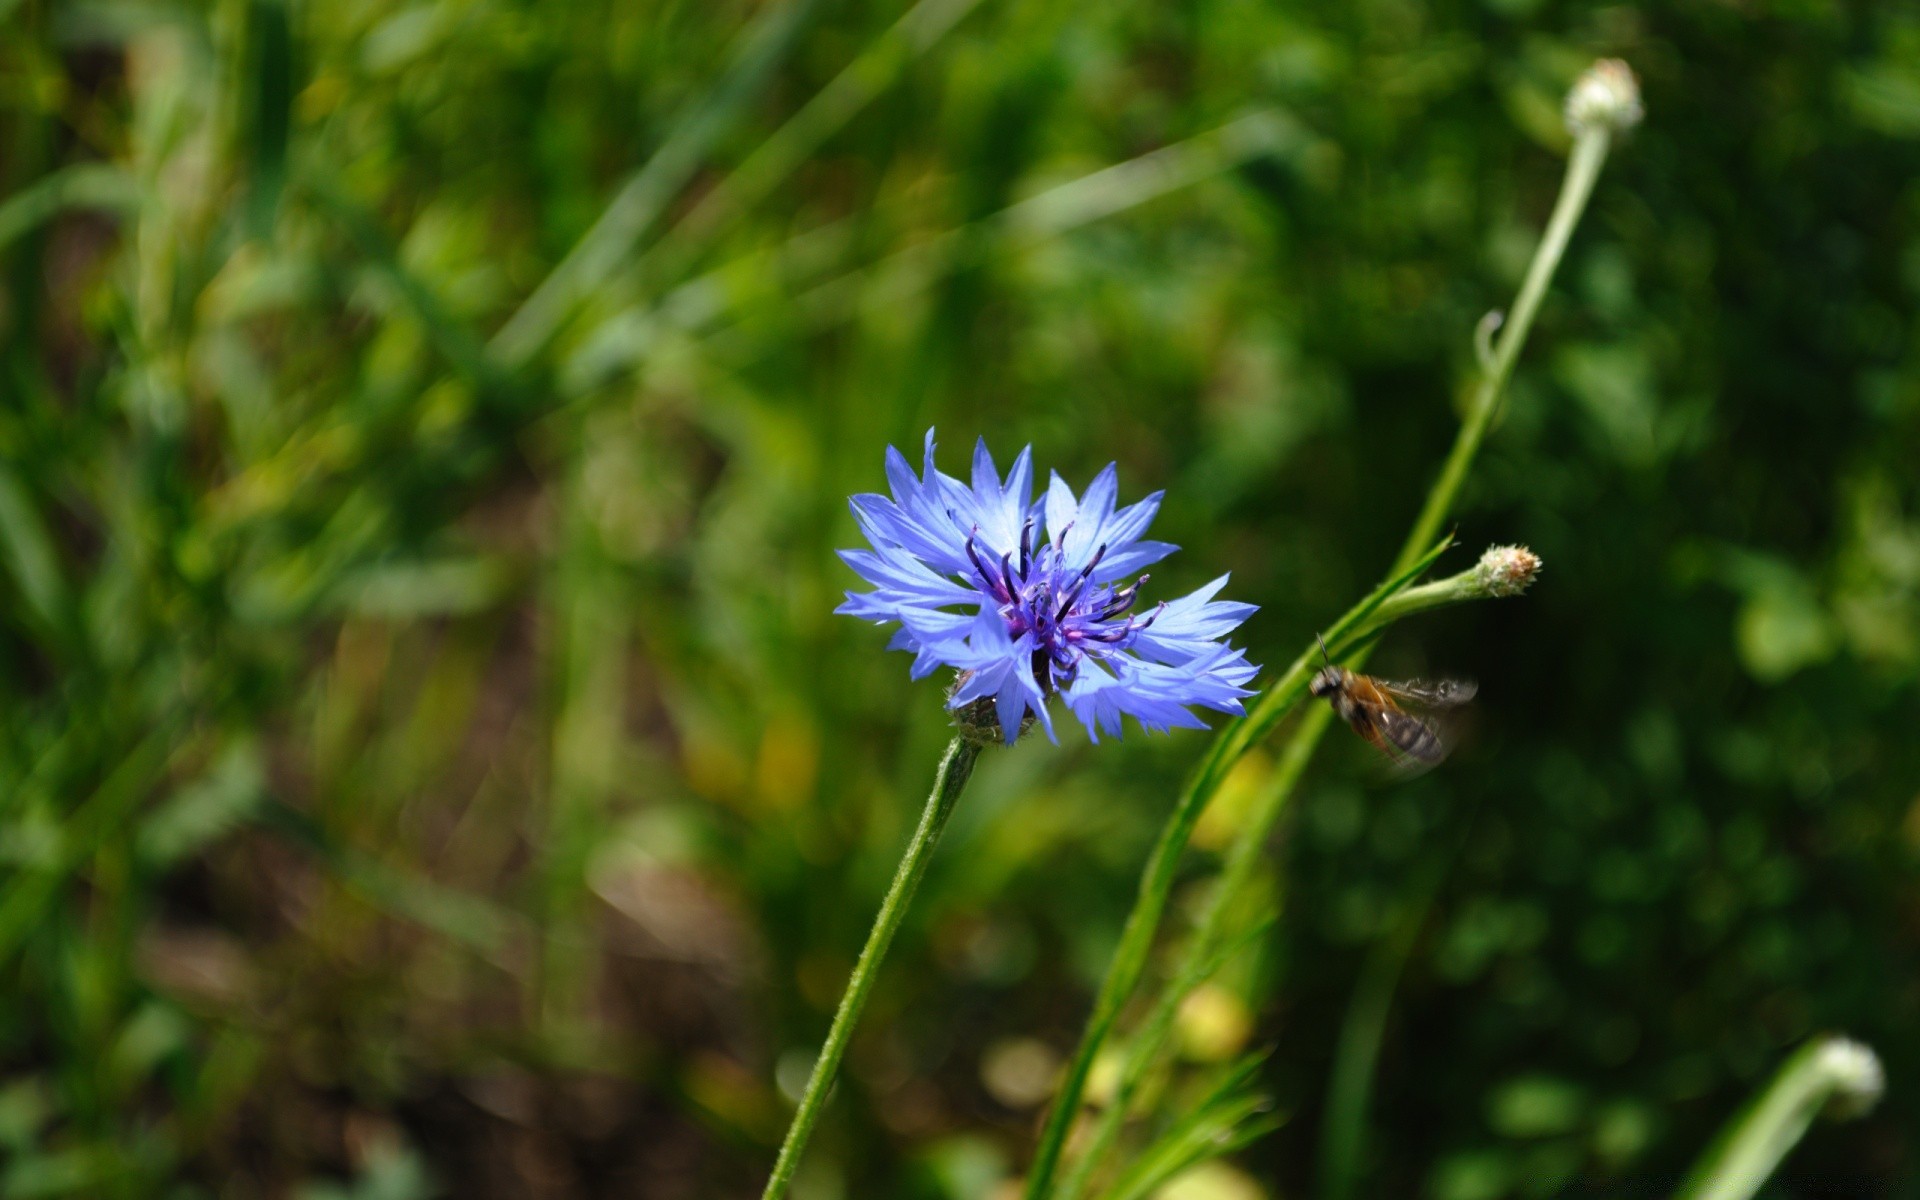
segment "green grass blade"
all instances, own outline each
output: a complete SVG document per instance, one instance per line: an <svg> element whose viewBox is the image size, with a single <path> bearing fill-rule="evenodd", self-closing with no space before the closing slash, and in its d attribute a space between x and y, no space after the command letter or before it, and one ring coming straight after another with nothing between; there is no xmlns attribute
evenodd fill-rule
<svg viewBox="0 0 1920 1200"><path fill-rule="evenodd" d="M793 46L817 5L817 0L788 0L767 10L737 39L738 50L724 75L675 124L666 142L617 192L594 225L500 329L487 347L492 359L512 371L523 367L542 351L584 298L607 282L692 176L719 138L733 128L749 100L760 93Z"/></svg>
<svg viewBox="0 0 1920 1200"><path fill-rule="evenodd" d="M981 0L922 0L871 42L838 75L762 143L743 163L707 194L643 256L637 273L643 279L680 280L693 261L739 216L766 199L833 135L883 93L914 60L930 50L980 4Z"/></svg>
<svg viewBox="0 0 1920 1200"><path fill-rule="evenodd" d="M142 193L138 181L119 168L105 164L85 163L68 167L47 175L0 203L0 249L5 247L29 231L69 208L90 209L124 217L132 215L141 203Z"/></svg>

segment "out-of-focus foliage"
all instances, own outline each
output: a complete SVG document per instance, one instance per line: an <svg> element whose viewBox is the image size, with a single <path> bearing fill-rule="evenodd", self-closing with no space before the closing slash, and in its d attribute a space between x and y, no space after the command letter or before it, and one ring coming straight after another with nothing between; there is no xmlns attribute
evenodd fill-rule
<svg viewBox="0 0 1920 1200"><path fill-rule="evenodd" d="M1881 1050L1892 1085L1879 1113L1803 1146L1777 1194L1920 1195L1920 1106L1920 394L1920 23L1902 5L1644 5L925 0L912 12L862 0L610 3L10 0L0 18L0 1192L10 1196L737 1196L753 1195L944 739L938 687L912 684L881 633L835 616L850 492L879 487L881 449L938 425L952 470L976 433L1081 477L1117 458L1128 495L1168 487L1169 594L1231 568L1256 660L1289 655L1382 571L1450 437L1477 319L1509 296L1558 183L1561 90L1596 54L1622 55L1642 74L1650 119L1614 156L1461 513L1463 542L1526 541L1548 564L1533 593L1398 629L1375 665L1479 675L1479 737L1440 773L1395 785L1344 741L1318 763L1271 861L1277 932L1187 1006L1184 1053L1224 1062L1261 1043L1282 1130L1167 1196L1659 1194L1737 1101L1809 1033L1842 1028ZM802 1180L807 1197L992 1197L1014 1171L1124 915L1146 846L1201 735L1024 746L985 758L880 986ZM1382 1045L1353 1109L1327 1129L1336 1047L1377 1012ZM1205 853L1232 829L1231 797L1200 828Z"/></svg>

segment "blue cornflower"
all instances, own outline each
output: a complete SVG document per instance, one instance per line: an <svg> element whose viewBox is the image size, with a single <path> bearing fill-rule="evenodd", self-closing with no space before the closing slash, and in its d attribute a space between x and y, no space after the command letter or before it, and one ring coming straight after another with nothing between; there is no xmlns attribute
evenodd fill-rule
<svg viewBox="0 0 1920 1200"><path fill-rule="evenodd" d="M875 591L849 594L839 613L900 624L889 647L914 652L913 678L922 678L944 664L960 671L948 705L955 710L989 699L1006 742L1012 744L1031 715L1055 738L1046 702L1057 692L1096 742L1101 731L1117 736L1127 714L1151 731L1203 725L1190 705L1238 715L1257 667L1222 639L1256 610L1252 605L1214 600L1226 576L1183 598L1140 611L1137 600L1148 575L1122 582L1178 548L1142 537L1159 508L1163 492L1116 511L1117 468L1108 465L1078 499L1056 472L1042 498L1034 501L1031 448L1022 451L1003 480L982 438L975 448L971 487L936 470L934 432L927 431L922 477L890 446L885 463L893 496L856 494L850 506L873 549L841 551L841 556Z"/></svg>

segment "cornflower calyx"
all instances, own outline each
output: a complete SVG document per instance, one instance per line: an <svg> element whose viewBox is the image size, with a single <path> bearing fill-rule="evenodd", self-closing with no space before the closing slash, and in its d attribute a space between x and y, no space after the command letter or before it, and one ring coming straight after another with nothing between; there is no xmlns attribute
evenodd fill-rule
<svg viewBox="0 0 1920 1200"><path fill-rule="evenodd" d="M1141 610L1142 568L1173 552L1174 545L1142 539L1162 495L1116 510L1117 473L1110 464L1078 498L1056 473L1042 498L1033 501L1031 453L1024 450L1003 480L982 440L975 449L972 487L935 469L933 433L929 431L921 477L890 447L886 462L893 495L857 494L850 504L873 549L842 551L842 558L876 590L849 594L838 612L901 625L890 647L914 651L916 679L944 665L960 672L948 701L969 729L982 724L987 701L1008 744L1035 719L1054 737L1047 702L1058 694L1097 741L1099 732L1118 734L1122 716L1132 716L1147 730L1200 726L1189 705L1237 714L1256 668L1221 639L1254 611L1252 606L1213 600L1225 577L1186 597Z"/></svg>

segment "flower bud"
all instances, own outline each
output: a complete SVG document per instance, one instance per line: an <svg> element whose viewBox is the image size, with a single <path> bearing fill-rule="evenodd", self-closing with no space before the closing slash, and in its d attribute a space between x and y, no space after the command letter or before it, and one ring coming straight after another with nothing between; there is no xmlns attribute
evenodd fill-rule
<svg viewBox="0 0 1920 1200"><path fill-rule="evenodd" d="M1885 1079L1883 1066L1873 1050L1862 1043L1843 1037L1835 1037L1826 1041L1819 1049L1817 1061L1822 1073L1831 1083L1833 1089L1828 1102L1829 1110L1836 1116L1862 1115L1873 1107L1884 1091Z"/></svg>
<svg viewBox="0 0 1920 1200"><path fill-rule="evenodd" d="M1606 128L1615 133L1623 132L1638 123L1643 115L1638 83L1631 69L1620 59L1604 59L1597 62L1578 79L1568 94L1565 107L1565 120L1570 131L1577 137L1595 128Z"/></svg>
<svg viewBox="0 0 1920 1200"><path fill-rule="evenodd" d="M1474 569L1475 584L1492 597L1508 597L1521 594L1528 588L1542 570L1542 559L1525 546L1511 545L1492 547L1486 551Z"/></svg>

